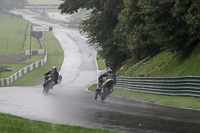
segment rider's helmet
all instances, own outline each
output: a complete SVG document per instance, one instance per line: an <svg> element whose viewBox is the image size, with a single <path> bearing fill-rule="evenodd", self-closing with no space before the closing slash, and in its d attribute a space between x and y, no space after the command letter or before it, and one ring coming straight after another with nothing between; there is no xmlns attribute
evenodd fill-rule
<svg viewBox="0 0 200 133"><path fill-rule="evenodd" d="M56 66L53 66L52 70L57 70Z"/></svg>
<svg viewBox="0 0 200 133"><path fill-rule="evenodd" d="M106 68L106 72L113 72L112 68L108 67Z"/></svg>

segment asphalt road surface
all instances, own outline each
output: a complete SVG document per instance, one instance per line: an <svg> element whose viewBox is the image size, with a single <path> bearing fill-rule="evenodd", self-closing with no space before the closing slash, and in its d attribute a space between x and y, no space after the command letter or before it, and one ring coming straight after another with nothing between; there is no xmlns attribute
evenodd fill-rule
<svg viewBox="0 0 200 133"><path fill-rule="evenodd" d="M93 100L94 94L86 90L91 85L96 82L97 76L97 69L95 57L97 52L85 42L86 38L77 31L64 28L52 23L54 33L64 49L65 55L64 61L61 70L63 80L60 85L55 86L53 90L50 90L49 94L44 95L42 92L42 85L30 87L0 87L0 112L3 113L19 116L26 118L58 124L63 124L81 126L92 128L104 129L128 133L200 133L200 111L190 110L164 106L143 102L124 99L114 97L110 97L104 101L97 100ZM26 18L35 23L39 23L43 25L50 25L50 24L25 16Z"/></svg>

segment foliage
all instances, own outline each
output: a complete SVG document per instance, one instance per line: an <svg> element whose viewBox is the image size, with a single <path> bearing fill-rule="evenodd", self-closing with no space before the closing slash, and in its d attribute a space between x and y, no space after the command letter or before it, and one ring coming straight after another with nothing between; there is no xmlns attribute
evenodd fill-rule
<svg viewBox="0 0 200 133"><path fill-rule="evenodd" d="M188 14L186 14L186 23L188 24L189 28L190 37L194 37L200 39L200 11L199 7L200 5L200 1L196 0L192 1L191 0L187 0L190 6L187 10Z"/></svg>
<svg viewBox="0 0 200 133"><path fill-rule="evenodd" d="M139 61L144 59L149 56L152 57L160 52L166 50L170 50L171 52L182 51L187 47L191 45L195 45L199 42L200 36L200 8L199 10L200 2L197 0L151 0L96 0L65 0L65 2L60 5L60 8L63 13L72 13L76 12L80 8L92 9L91 15L89 15L87 20L83 21L83 23L81 27L82 31L88 33L89 43L94 44L100 46L104 50L100 53L106 60L106 64L111 66L115 68L128 58L134 58L134 61Z"/></svg>
<svg viewBox="0 0 200 133"><path fill-rule="evenodd" d="M176 50L183 49L185 45L185 41L186 43L189 39L188 32L188 26L187 26L185 21L184 20L184 15L185 11L184 9L186 5L181 0L181 4L178 3L178 0L164 0L160 1L154 0L150 2L146 0L140 0L138 4L142 11L141 13L146 23L145 28L147 31L152 37L155 43L160 46L164 49L169 48Z"/></svg>
<svg viewBox="0 0 200 133"><path fill-rule="evenodd" d="M142 19L140 8L137 6L138 0L124 0L125 7L123 11L120 13L119 18L119 22L116 29L115 30L119 31L120 34L123 41L121 42L128 46L128 51L126 48L126 51L130 52L130 56L131 56L137 60L140 60L150 55L154 55L158 50L160 48L156 47L156 46L154 42L151 38L152 38L150 34L148 34L147 29L144 28L146 22Z"/></svg>
<svg viewBox="0 0 200 133"><path fill-rule="evenodd" d="M121 48L116 44L121 43L116 41L115 42L113 30L116 26L118 22L118 15L121 11L123 8L123 1L121 0L85 0L81 1L77 0L67 0L62 4L61 4L59 8L60 8L62 13L71 13L69 14L76 12L80 8L92 9L91 14L89 15L87 20L84 20L82 25L81 26L82 32L86 32L88 35L89 40L88 42L93 45L96 44L101 47L104 50L99 53L102 57L106 59L106 65L108 66L115 67L122 62L127 58L126 53L122 52Z"/></svg>

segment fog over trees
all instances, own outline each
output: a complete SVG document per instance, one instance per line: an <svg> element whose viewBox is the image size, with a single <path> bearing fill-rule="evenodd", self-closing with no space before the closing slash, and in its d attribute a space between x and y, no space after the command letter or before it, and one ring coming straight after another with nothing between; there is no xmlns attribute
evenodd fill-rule
<svg viewBox="0 0 200 133"><path fill-rule="evenodd" d="M0 0L0 11L8 10L6 11L8 11L18 7L23 7L26 3L27 5L27 0Z"/></svg>

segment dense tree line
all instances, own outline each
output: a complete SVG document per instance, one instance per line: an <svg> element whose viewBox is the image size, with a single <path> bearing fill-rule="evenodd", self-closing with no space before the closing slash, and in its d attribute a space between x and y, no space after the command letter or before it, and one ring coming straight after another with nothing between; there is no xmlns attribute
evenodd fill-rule
<svg viewBox="0 0 200 133"><path fill-rule="evenodd" d="M27 0L0 0L0 11L8 10L6 11L8 11L13 9L17 7L23 7L23 4L24 6L27 2Z"/></svg>
<svg viewBox="0 0 200 133"><path fill-rule="evenodd" d="M135 62L145 58L149 56L153 56L163 50L167 50L176 51L185 49L186 47L199 41L200 37L200 1L198 0L128 0L65 0L64 4L61 4L59 8L62 13L73 13L77 11L81 8L91 9L92 11L87 20L85 20L81 26L82 31L88 33L89 43L98 45L104 49L101 54L106 60L107 65L117 68L120 64L128 58L134 58Z"/></svg>

